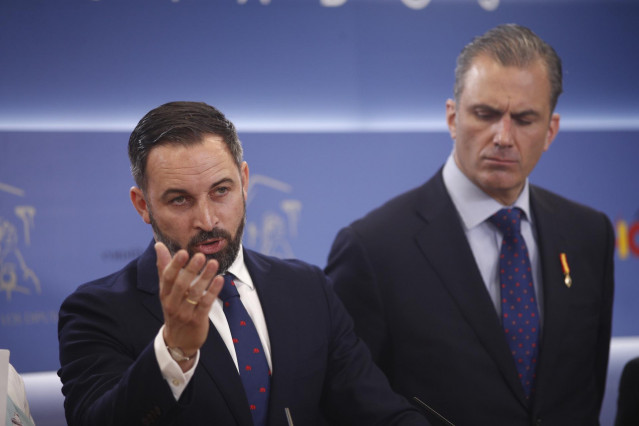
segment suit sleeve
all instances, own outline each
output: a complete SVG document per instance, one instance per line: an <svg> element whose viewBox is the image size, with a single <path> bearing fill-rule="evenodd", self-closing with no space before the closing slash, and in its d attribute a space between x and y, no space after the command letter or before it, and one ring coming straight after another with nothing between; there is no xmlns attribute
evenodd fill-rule
<svg viewBox="0 0 639 426"><path fill-rule="evenodd" d="M355 331L368 345L374 361L384 370L388 353L388 346L387 329L383 300L378 280L382 278L376 273L366 250L361 243L356 233L350 226L341 230L336 237L330 252L325 272L332 282L335 291L355 321Z"/></svg>
<svg viewBox="0 0 639 426"><path fill-rule="evenodd" d="M149 340L132 338L136 328L135 312L126 312L127 308L121 304L109 303L109 297L85 290L74 293L64 302L60 310L59 327L60 357L61 367L58 373L63 384L62 390L65 397L65 411L68 425L160 425L171 424L189 397L188 389L178 403L174 398L168 385L163 378L154 352L152 336Z"/></svg>
<svg viewBox="0 0 639 426"><path fill-rule="evenodd" d="M329 340L328 361L325 387L322 400L329 418L336 424L353 425L417 425L425 426L429 424L424 417L401 396L393 392L387 379L379 368L374 364L369 350L354 332L352 319L330 286L325 286L329 316L331 335Z"/></svg>
<svg viewBox="0 0 639 426"><path fill-rule="evenodd" d="M617 411L615 421L615 426L629 426L639 424L639 358L634 358L628 362L624 367L620 379L617 406Z"/></svg>

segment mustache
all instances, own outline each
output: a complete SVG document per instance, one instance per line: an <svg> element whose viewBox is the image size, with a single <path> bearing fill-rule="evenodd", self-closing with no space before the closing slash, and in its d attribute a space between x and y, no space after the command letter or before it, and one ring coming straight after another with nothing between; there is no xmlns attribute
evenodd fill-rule
<svg viewBox="0 0 639 426"><path fill-rule="evenodd" d="M201 231L192 238L188 243L188 247L194 247L208 240L221 238L231 242L232 237L230 233L223 229L219 228L215 228L209 231Z"/></svg>

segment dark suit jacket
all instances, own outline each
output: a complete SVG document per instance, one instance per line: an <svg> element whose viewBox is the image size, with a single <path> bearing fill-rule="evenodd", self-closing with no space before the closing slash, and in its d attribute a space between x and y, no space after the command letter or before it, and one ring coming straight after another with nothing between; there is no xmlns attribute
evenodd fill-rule
<svg viewBox="0 0 639 426"><path fill-rule="evenodd" d="M356 333L370 345L374 358L386 374L395 390L407 397L417 396L457 425L529 425L541 420L543 425L597 425L605 384L611 327L614 235L610 222L603 214L576 204L535 186L531 186L531 207L535 219L543 276L543 323L535 398L531 405L526 401L498 316L483 282L453 203L445 188L441 171L422 186L399 196L340 231L333 245L326 270L356 324ZM573 282L571 289L565 286L559 255L566 252Z"/></svg>
<svg viewBox="0 0 639 426"><path fill-rule="evenodd" d="M153 348L153 341L164 321L158 294L158 281L155 252L151 244L143 255L115 274L81 286L63 302L60 313L59 330L61 368L58 373L62 380L66 414L69 425L189 425L212 424L225 426L236 425L253 425L243 387L234 363L220 336L212 324L193 378L177 403L158 367ZM366 347L353 333L351 319L328 285L322 270L299 261L283 261L245 250L245 262L257 289L269 332L273 369L269 409L269 425L286 425L285 407L289 408L295 425L318 425L326 422L349 425L392 424L428 424L402 397L392 393L384 376L374 364Z"/></svg>
<svg viewBox="0 0 639 426"><path fill-rule="evenodd" d="M634 358L626 363L621 374L619 386L616 417L615 420L615 426L635 426L639 424L639 358Z"/></svg>

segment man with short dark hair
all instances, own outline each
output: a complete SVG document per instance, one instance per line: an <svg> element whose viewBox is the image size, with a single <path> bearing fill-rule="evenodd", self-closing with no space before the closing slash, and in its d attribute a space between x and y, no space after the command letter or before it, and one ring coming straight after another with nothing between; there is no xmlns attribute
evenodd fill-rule
<svg viewBox="0 0 639 426"><path fill-rule="evenodd" d="M447 123L455 147L442 169L426 183L393 199L340 231L335 240L325 270L355 321L356 331L366 342L394 389L408 398L416 396L456 425L597 425L604 391L611 331L614 233L607 216L528 183L528 177L559 131L559 115L553 112L562 88L561 62L555 50L528 29L517 25L501 25L470 42L458 57L453 101L446 102Z"/></svg>
<svg viewBox="0 0 639 426"><path fill-rule="evenodd" d="M375 366L366 347L353 333L352 321L332 291L320 269L299 261L276 259L242 248L241 240L245 217L249 173L234 126L217 109L203 103L173 102L154 109L141 120L129 139L129 154L136 185L129 191L132 203L143 220L152 227L155 240L141 256L114 274L81 286L63 302L60 312L59 331L62 390L65 396L65 411L69 425L292 425L428 425L425 419L403 398L393 393L385 377Z"/></svg>

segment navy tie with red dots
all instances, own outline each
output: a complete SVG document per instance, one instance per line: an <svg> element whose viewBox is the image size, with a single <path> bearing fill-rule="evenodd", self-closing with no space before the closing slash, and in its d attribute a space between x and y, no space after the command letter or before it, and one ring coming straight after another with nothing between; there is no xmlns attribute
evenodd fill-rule
<svg viewBox="0 0 639 426"><path fill-rule="evenodd" d="M226 274L224 285L218 296L223 302L223 309L229 325L236 353L240 375L248 401L253 420L254 426L262 426L267 424L268 403L270 386L270 373L269 368L258 333L249 315L241 301L240 296L234 282L232 274Z"/></svg>
<svg viewBox="0 0 639 426"><path fill-rule="evenodd" d="M503 236L499 262L502 317L503 328L516 364L517 370L527 398L529 398L534 389L535 370L538 353L539 317L535 291L533 284L531 265L526 245L520 231L522 211L518 208L500 210L488 220L496 225Z"/></svg>

